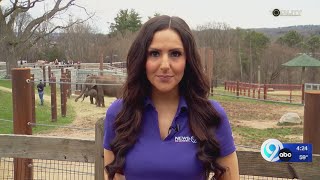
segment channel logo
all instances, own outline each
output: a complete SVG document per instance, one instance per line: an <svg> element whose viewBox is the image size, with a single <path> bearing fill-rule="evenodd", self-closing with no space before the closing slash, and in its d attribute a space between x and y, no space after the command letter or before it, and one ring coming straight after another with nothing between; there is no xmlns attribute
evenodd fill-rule
<svg viewBox="0 0 320 180"><path fill-rule="evenodd" d="M262 144L261 149L261 154L264 159L270 162L275 162L279 161L279 154L280 150L284 148L282 143L279 140L275 139L268 139Z"/></svg>
<svg viewBox="0 0 320 180"><path fill-rule="evenodd" d="M263 158L267 161L272 162L312 162L312 144L302 143L281 143L279 140L275 139L267 139L261 146L261 154Z"/></svg>

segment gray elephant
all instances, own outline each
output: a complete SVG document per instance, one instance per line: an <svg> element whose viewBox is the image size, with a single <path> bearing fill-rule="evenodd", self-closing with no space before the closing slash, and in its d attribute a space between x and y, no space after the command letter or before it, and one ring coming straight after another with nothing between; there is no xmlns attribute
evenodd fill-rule
<svg viewBox="0 0 320 180"><path fill-rule="evenodd" d="M83 94L87 91L90 91L90 89L95 89L97 90L97 94L96 105L100 107L100 106L105 107L104 100L104 96L114 97L119 98L121 94L121 90L123 82L119 80L118 80L113 76L112 75L106 76L100 76L92 75L87 77L82 87L82 90L80 94L75 100L77 102L79 98L81 98Z"/></svg>
<svg viewBox="0 0 320 180"><path fill-rule="evenodd" d="M93 104L97 104L97 90L93 88L89 90L86 90L83 96L82 102L86 97L90 96L90 103ZM95 102L93 102L94 100L95 98Z"/></svg>

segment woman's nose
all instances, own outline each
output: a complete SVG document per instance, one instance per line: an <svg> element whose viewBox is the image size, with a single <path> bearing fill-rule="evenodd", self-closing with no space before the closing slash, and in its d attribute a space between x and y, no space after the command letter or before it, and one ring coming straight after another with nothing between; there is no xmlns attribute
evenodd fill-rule
<svg viewBox="0 0 320 180"><path fill-rule="evenodd" d="M168 55L163 55L161 61L160 68L161 70L165 70L169 69L170 65L169 63L169 59Z"/></svg>

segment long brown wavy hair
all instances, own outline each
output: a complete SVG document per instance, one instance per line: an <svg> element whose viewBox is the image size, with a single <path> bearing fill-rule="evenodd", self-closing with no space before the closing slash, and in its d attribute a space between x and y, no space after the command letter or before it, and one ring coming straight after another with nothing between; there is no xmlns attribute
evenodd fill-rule
<svg viewBox="0 0 320 180"><path fill-rule="evenodd" d="M105 167L106 172L107 171L109 179L113 179L116 173L122 173L125 161L126 152L135 144L140 130L142 118L144 111L144 98L151 95L151 83L147 80L145 67L147 56L147 51L152 41L154 34L158 31L164 30L169 28L177 32L180 36L186 55L186 65L184 75L179 84L179 94L185 97L188 107L188 113L189 123L193 135L197 138L198 144L198 148L197 157L203 164L207 180L210 172L214 172L216 177L220 177L226 170L216 162L217 158L220 153L219 145L214 136L215 128L220 122L220 117L218 113L212 106L208 99L209 91L209 82L204 73L200 58L194 38L190 29L185 21L178 17L172 17L165 15L152 18L144 24L130 48L127 57L127 79L123 88L123 101L122 108L116 118L114 125L115 137L111 143L111 149L115 156L114 161Z"/></svg>

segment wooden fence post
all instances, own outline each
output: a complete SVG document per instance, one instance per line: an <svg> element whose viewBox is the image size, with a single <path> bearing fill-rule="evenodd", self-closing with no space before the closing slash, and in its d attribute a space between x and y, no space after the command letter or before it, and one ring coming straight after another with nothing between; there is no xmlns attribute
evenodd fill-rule
<svg viewBox="0 0 320 180"><path fill-rule="evenodd" d="M239 81L237 81L236 88L236 95L239 96Z"/></svg>
<svg viewBox="0 0 320 180"><path fill-rule="evenodd" d="M12 78L12 89L13 111L13 130L14 134L21 134L32 135L32 126L28 123L32 123L32 100L31 93L32 93L30 80L31 78L30 72L30 68L14 68L11 70ZM32 163L32 159L18 158L14 158L14 180L34 179L33 178Z"/></svg>
<svg viewBox="0 0 320 180"><path fill-rule="evenodd" d="M95 146L96 151L95 163L95 180L99 180L104 179L104 156L103 151L104 153L103 143L104 125L104 117L102 117L96 122L95 127Z"/></svg>
<svg viewBox="0 0 320 180"><path fill-rule="evenodd" d="M48 78L49 82L52 76L51 75L51 66L48 66ZM50 87L50 82L49 85Z"/></svg>
<svg viewBox="0 0 320 180"><path fill-rule="evenodd" d="M264 100L268 99L267 98L267 86L268 85L264 84Z"/></svg>
<svg viewBox="0 0 320 180"><path fill-rule="evenodd" d="M62 117L66 117L66 95L67 97L66 90L66 83L65 85L66 80L66 76L63 72L61 75L60 83L61 81L60 86L60 90L61 96L60 94L61 102L61 115Z"/></svg>
<svg viewBox="0 0 320 180"><path fill-rule="evenodd" d="M42 66L43 72L43 77L44 87L46 87L46 66L44 65Z"/></svg>
<svg viewBox="0 0 320 180"><path fill-rule="evenodd" d="M32 117L31 121L32 123L36 123L36 119L35 106L35 87L34 78L34 74L31 74L30 82L31 86L31 90L32 104Z"/></svg>
<svg viewBox="0 0 320 180"><path fill-rule="evenodd" d="M304 98L305 94L305 84L302 84L301 90L302 88L302 94L301 103L304 104L304 100L305 96Z"/></svg>
<svg viewBox="0 0 320 180"><path fill-rule="evenodd" d="M66 85L67 93L67 97L70 98L71 96L71 71L68 69L66 69L66 83L69 83L64 85Z"/></svg>
<svg viewBox="0 0 320 180"><path fill-rule="evenodd" d="M103 76L103 58L104 56L101 52L100 56L99 60L100 59L99 67L100 73L99 72L100 76Z"/></svg>
<svg viewBox="0 0 320 180"><path fill-rule="evenodd" d="M320 154L320 131L319 133L320 125L320 115L319 111L320 103L320 91L314 91L316 92L309 91L311 92L305 92L305 96L304 117L304 123L303 138L303 142L306 143L311 143L312 145L313 154Z"/></svg>
<svg viewBox="0 0 320 180"><path fill-rule="evenodd" d="M290 90L289 99L290 103L292 103L292 88L290 86Z"/></svg>
<svg viewBox="0 0 320 180"><path fill-rule="evenodd" d="M57 121L57 109L56 94L56 77L52 76L51 76L50 80L51 94L51 121L53 122Z"/></svg>

